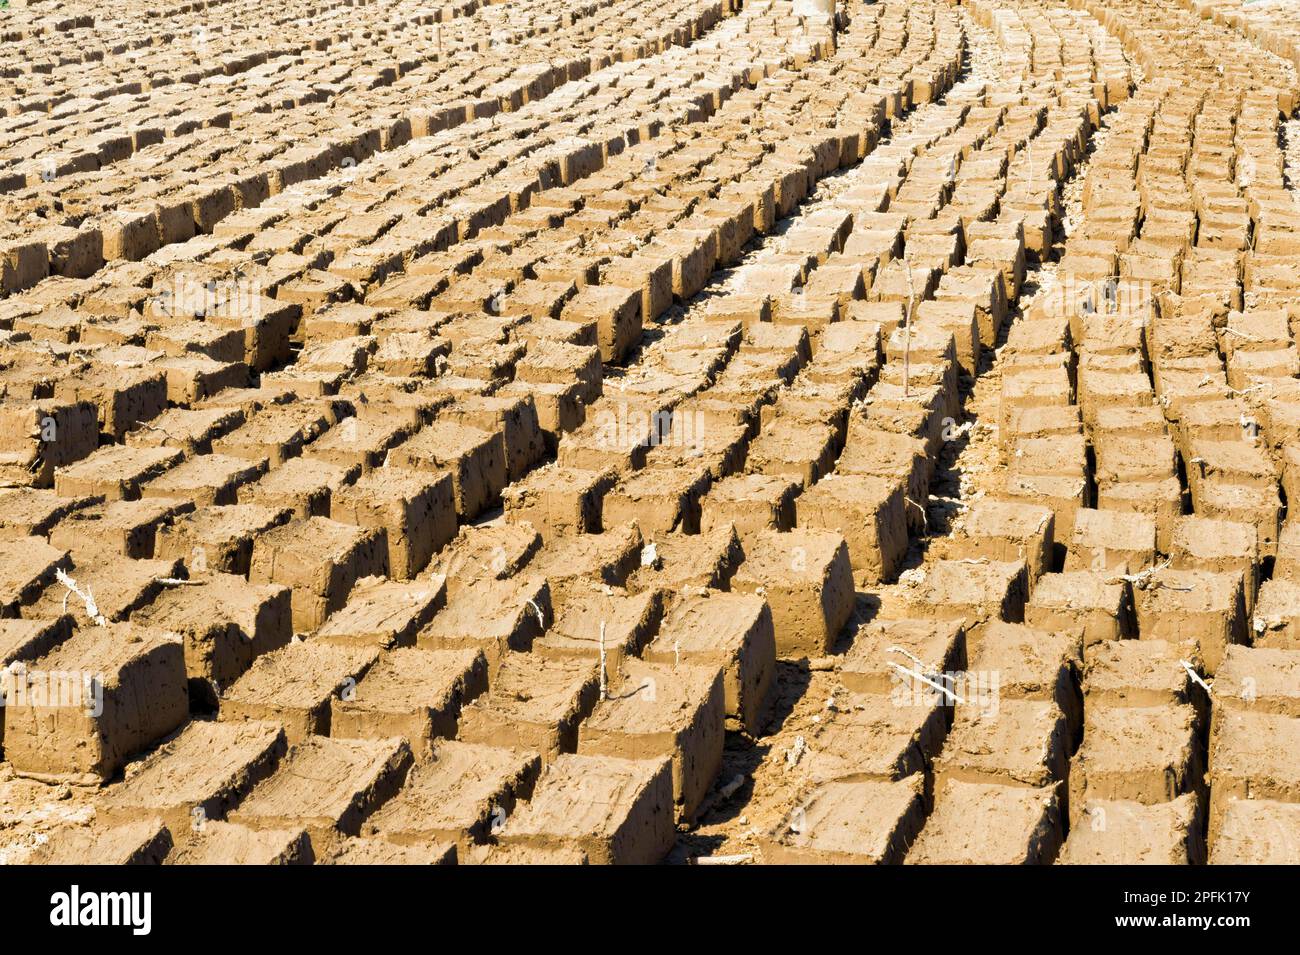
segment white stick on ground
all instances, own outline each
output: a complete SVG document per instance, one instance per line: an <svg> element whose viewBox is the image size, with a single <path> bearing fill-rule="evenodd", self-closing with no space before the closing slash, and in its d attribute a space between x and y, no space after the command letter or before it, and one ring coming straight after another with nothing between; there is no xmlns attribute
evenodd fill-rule
<svg viewBox="0 0 1300 955"><path fill-rule="evenodd" d="M1180 659L1179 662L1186 671L1193 681L1203 687L1208 694L1212 694L1211 684L1207 683L1195 670L1192 666L1190 662Z"/></svg>
<svg viewBox="0 0 1300 955"><path fill-rule="evenodd" d="M98 626L106 626L107 622L99 610L91 592L82 592L75 581L63 569L56 568L56 580L69 591L64 597L63 606L66 611L68 595L76 594L84 603L87 616Z"/></svg>
<svg viewBox="0 0 1300 955"><path fill-rule="evenodd" d="M912 270L910 262L904 259L904 264L909 291L908 306L905 316L904 329L905 339L903 385L904 397L910 397L910 357L911 323L914 306L915 295Z"/></svg>
<svg viewBox="0 0 1300 955"><path fill-rule="evenodd" d="M915 678L941 692L945 694L958 703L964 704L965 700L948 688L918 672L905 667L899 664L890 661L888 665L892 666L899 671Z"/></svg>
<svg viewBox="0 0 1300 955"><path fill-rule="evenodd" d="M741 854L712 856L700 856L695 858L694 864L699 865L738 865L750 863L753 859L752 853L745 853Z"/></svg>
<svg viewBox="0 0 1300 955"><path fill-rule="evenodd" d="M920 669L935 672L937 668L926 664L918 657L906 649L900 646L891 646L886 648L886 653L891 652L903 654L911 660Z"/></svg>
<svg viewBox="0 0 1300 955"><path fill-rule="evenodd" d="M600 626L599 649L599 663L600 699L604 700L608 698L608 691L605 638L606 634L606 624L602 620Z"/></svg>
<svg viewBox="0 0 1300 955"><path fill-rule="evenodd" d="M545 627L544 615L540 607L533 600L529 599L527 601L528 605L532 608L536 615L539 622L539 625L544 631Z"/></svg>

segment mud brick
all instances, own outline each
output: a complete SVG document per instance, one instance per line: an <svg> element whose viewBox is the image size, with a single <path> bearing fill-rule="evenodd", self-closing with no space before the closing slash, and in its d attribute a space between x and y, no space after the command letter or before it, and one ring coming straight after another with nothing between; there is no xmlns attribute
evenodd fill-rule
<svg viewBox="0 0 1300 955"><path fill-rule="evenodd" d="M1300 585L1292 578L1275 577L1261 586L1254 616L1251 621L1254 646L1278 649L1300 649Z"/></svg>
<svg viewBox="0 0 1300 955"><path fill-rule="evenodd" d="M569 385L575 383L581 385L580 393L584 403L590 403L600 396L602 387L600 351L592 347L572 345L553 341L539 341L529 348L527 353L515 368L516 380L530 384Z"/></svg>
<svg viewBox="0 0 1300 955"><path fill-rule="evenodd" d="M1275 486L1277 480L1275 467L1262 447L1247 441L1224 441L1192 440L1191 445L1191 456L1188 461L1188 481L1195 500L1205 483L1233 484L1271 489Z"/></svg>
<svg viewBox="0 0 1300 955"><path fill-rule="evenodd" d="M1210 787L1209 842L1212 853L1225 816L1234 802L1245 800L1271 800L1292 804L1300 802L1295 755L1300 744L1300 720L1288 716L1237 708L1216 709L1210 737L1208 783Z"/></svg>
<svg viewBox="0 0 1300 955"><path fill-rule="evenodd" d="M844 533L853 570L862 574L872 583L892 579L908 545L903 488L897 479L884 479L863 475L831 475L815 484L798 497L795 504L798 526Z"/></svg>
<svg viewBox="0 0 1300 955"><path fill-rule="evenodd" d="M195 572L209 571L247 576L251 560L254 538L290 520L292 513L288 510L241 504L232 506L206 507L175 516L170 524L163 524L157 527L153 554L160 559L184 561L187 568ZM161 502L141 502L156 506Z"/></svg>
<svg viewBox="0 0 1300 955"><path fill-rule="evenodd" d="M527 521L537 528L544 538L558 537L567 533L598 533L601 528L602 503L606 494L615 484L616 476L610 471L599 472L551 465L534 470L522 480L509 486L503 493L506 519L513 522Z"/></svg>
<svg viewBox="0 0 1300 955"><path fill-rule="evenodd" d="M476 865L553 865L574 866L592 864L586 852L575 846L560 846L545 848L520 845L489 845L477 847L461 858L461 864Z"/></svg>
<svg viewBox="0 0 1300 955"><path fill-rule="evenodd" d="M30 402L22 401L0 404L0 473L17 485L28 485L47 488L52 485L56 469L83 459L95 451L99 440L98 411L93 402L51 399Z"/></svg>
<svg viewBox="0 0 1300 955"><path fill-rule="evenodd" d="M458 590L448 601L447 605L417 637L417 646L427 649L452 649L477 648L483 651L491 667L495 668L509 651L527 651L553 618L550 590L544 577L530 575L506 580L489 580Z"/></svg>
<svg viewBox="0 0 1300 955"><path fill-rule="evenodd" d="M1256 529L1261 556L1270 556L1275 548L1283 512L1283 507L1276 485L1265 487L1207 482L1201 482L1193 494L1193 503L1196 511L1206 517L1253 525Z"/></svg>
<svg viewBox="0 0 1300 955"><path fill-rule="evenodd" d="M999 426L1000 447L1004 461L1020 438L1070 437L1079 435L1082 430L1077 406L1069 404L1069 377L1059 368L1040 369L1036 368L1017 369L1013 368L1004 373ZM1034 402L1032 395L1048 390L1052 392L1053 403L1048 403L1045 395L1040 402ZM1158 419L1159 430L1163 430L1163 417L1153 408Z"/></svg>
<svg viewBox="0 0 1300 955"><path fill-rule="evenodd" d="M641 310L644 295L636 289L621 288L617 284L585 287L564 308L560 318L567 322L597 322L601 359L607 363L621 363L640 340L642 328Z"/></svg>
<svg viewBox="0 0 1300 955"><path fill-rule="evenodd" d="M1097 457L1097 483L1103 487L1138 481L1159 481L1174 474L1174 442L1165 434L1144 438L1134 438L1097 433L1093 439ZM1084 412L1084 421L1089 417Z"/></svg>
<svg viewBox="0 0 1300 955"><path fill-rule="evenodd" d="M739 472L743 467L750 439L748 426L741 424L708 428L705 418L688 408L679 408L674 411L668 433L657 436L652 435L645 463L649 469L701 469L714 481Z"/></svg>
<svg viewBox="0 0 1300 955"><path fill-rule="evenodd" d="M330 731L331 698L353 692L357 683L380 657L377 649L344 647L322 642L291 642L278 650L259 656L250 667L222 696L219 709L220 719L227 722L269 720L283 724L288 739L294 743L316 734L325 735Z"/></svg>
<svg viewBox="0 0 1300 955"><path fill-rule="evenodd" d="M316 633L315 639L344 646L389 648L412 645L418 633L445 603L445 583L440 574L425 581L405 583L374 577L364 578L358 582L343 609L331 615L329 619Z"/></svg>
<svg viewBox="0 0 1300 955"><path fill-rule="evenodd" d="M606 492L603 499L602 523L613 525L634 521L647 533L666 533L679 528L685 533L697 533L699 529L701 499L709 487L710 479L706 470L698 467L656 468L634 472L621 478L617 484Z"/></svg>
<svg viewBox="0 0 1300 955"><path fill-rule="evenodd" d="M191 355L205 356L215 361L228 364L242 363L245 357L243 332L238 329L214 327L199 322L150 330L145 337L144 345L147 349L160 352L171 357L183 357Z"/></svg>
<svg viewBox="0 0 1300 955"><path fill-rule="evenodd" d="M454 596L481 580L504 580L519 573L542 547L541 537L530 524L523 522L518 524L503 523L498 525L466 525L432 563L426 575L439 575L445 578L448 597Z"/></svg>
<svg viewBox="0 0 1300 955"><path fill-rule="evenodd" d="M146 499L193 499L197 506L236 504L239 488L254 482L267 470L265 461L253 462L240 458L217 455L200 455L181 462L139 488L141 496Z"/></svg>
<svg viewBox="0 0 1300 955"><path fill-rule="evenodd" d="M74 624L73 618L67 614L43 619L0 619L0 699L9 692L12 682L18 678L25 664L48 654L71 636ZM0 708L0 746L2 746L4 729L3 708Z"/></svg>
<svg viewBox="0 0 1300 955"><path fill-rule="evenodd" d="M48 537L52 529L75 511L96 503L94 498L62 498L51 490L21 487L0 489L0 540L15 540L27 537Z"/></svg>
<svg viewBox="0 0 1300 955"><path fill-rule="evenodd" d="M516 481L541 460L545 453L545 444L540 430L536 406L531 396L506 397L502 396L466 396L458 400L440 414L442 419L462 423L490 433L501 431L503 436L508 481Z"/></svg>
<svg viewBox="0 0 1300 955"><path fill-rule="evenodd" d="M1300 522L1289 522L1280 530L1274 568L1274 580L1300 581Z"/></svg>
<svg viewBox="0 0 1300 955"><path fill-rule="evenodd" d="M708 319L720 321L739 321L746 328L772 321L772 308L770 295L762 292L743 292L743 291L712 299L706 305L705 315Z"/></svg>
<svg viewBox="0 0 1300 955"><path fill-rule="evenodd" d="M703 288L717 265L719 249L717 230L673 228L662 233L646 248L646 252L654 258L665 257L670 259L672 264L672 289L675 299L680 302L686 302Z"/></svg>
<svg viewBox="0 0 1300 955"><path fill-rule="evenodd" d="M778 655L783 656L814 656L828 653L853 611L855 596L848 550L844 538L833 532L800 529L787 533L765 533L757 537L732 581L733 590L765 596L772 610Z"/></svg>
<svg viewBox="0 0 1300 955"><path fill-rule="evenodd" d="M87 864L87 860L94 860L94 864L115 865L160 865L173 847L173 836L160 819L145 819L118 826L67 826L56 831L47 842L36 848L28 861L32 864L62 866Z"/></svg>
<svg viewBox="0 0 1300 955"><path fill-rule="evenodd" d="M463 852L488 841L520 801L529 798L541 769L541 761L537 753L445 740L436 740L430 758L414 765L400 791L369 818L364 827L365 834L399 846L452 842Z"/></svg>
<svg viewBox="0 0 1300 955"><path fill-rule="evenodd" d="M648 864L660 862L674 845L674 826L672 770L669 760L636 760L564 754L549 766L537 784L532 800L514 815L498 837L506 850L580 848L594 864Z"/></svg>
<svg viewBox="0 0 1300 955"><path fill-rule="evenodd" d="M640 293L640 316L643 323L655 320L672 304L674 264L672 256L646 249L642 253L625 258L617 258L603 266L601 272L601 285L628 289Z"/></svg>
<svg viewBox="0 0 1300 955"><path fill-rule="evenodd" d="M1083 805L1099 800L1129 800L1148 805L1170 801L1185 793L1201 791L1204 771L1197 742L1198 715L1192 705L1147 707L1088 707L1083 743L1072 762L1070 773L1070 805L1071 825L1078 823Z"/></svg>
<svg viewBox="0 0 1300 955"><path fill-rule="evenodd" d="M1239 572L1243 577L1246 614L1253 613L1259 581L1259 559L1256 529L1252 525L1190 516L1179 517L1174 524L1170 554L1172 567L1181 570L1204 569L1219 572Z"/></svg>
<svg viewBox="0 0 1300 955"><path fill-rule="evenodd" d="M288 749L283 729L274 723L230 724L195 719L180 734L143 759L122 785L110 788L96 815L109 824L126 824L138 818L158 818L177 833L192 829L202 832L208 823L222 819L262 780L269 776Z"/></svg>
<svg viewBox="0 0 1300 955"><path fill-rule="evenodd" d="M752 595L714 593L696 597L688 597L675 607L661 625L659 636L645 649L644 658L648 663L676 665L680 662L723 669L726 715L753 735L760 731L764 704L775 673L776 649L771 611L764 599Z"/></svg>
<svg viewBox="0 0 1300 955"><path fill-rule="evenodd" d="M590 661L546 660L534 654L507 654L491 678L488 692L462 709L459 737L463 741L539 752L544 762L550 763L561 753L573 753L578 745L579 724L590 714L599 696L599 679L596 666Z"/></svg>
<svg viewBox="0 0 1300 955"><path fill-rule="evenodd" d="M909 530L924 532L926 525L925 511L909 502L920 504L929 500L929 486L932 464L926 453L925 443L910 436L876 429L851 418L848 438L836 466L836 472L842 474L860 474L902 480L906 493L904 512Z"/></svg>
<svg viewBox="0 0 1300 955"><path fill-rule="evenodd" d="M953 724L942 752L934 762L936 804L942 799L949 782L955 781L1048 789L1066 778L1071 741L1064 716L1053 701L1002 699L990 681L991 696L972 685L976 681L970 674L964 684L957 684L965 703L958 703Z"/></svg>
<svg viewBox="0 0 1300 955"><path fill-rule="evenodd" d="M1082 630L1084 646L1104 641L1136 636L1136 627L1128 587L1124 581L1113 581L1113 573L1082 570L1062 573L1045 574L1039 578L1026 605L1024 617L1027 625L1042 630L1063 631Z"/></svg>
<svg viewBox="0 0 1300 955"><path fill-rule="evenodd" d="M874 346L869 349L860 344L853 348L837 348L844 336L833 336L829 332L843 328L854 329L858 327L865 327L865 323L849 323L841 321L823 330L817 342L818 351L817 360L810 364L802 374L808 383L847 386L856 390L861 387L869 386L877 376L879 369L879 361Z"/></svg>
<svg viewBox="0 0 1300 955"><path fill-rule="evenodd" d="M155 556L157 533L173 521L194 510L193 503L183 499L150 499L135 501L116 500L88 505L71 512L49 531L50 543L69 550L108 554L118 554L135 559L147 559Z"/></svg>
<svg viewBox="0 0 1300 955"><path fill-rule="evenodd" d="M331 516L335 519L365 527L382 528L387 531L388 563L391 575L400 579L410 579L427 565L432 555L456 535L456 517L452 476L445 472L428 473L397 468L382 468L370 472L353 485L341 489L331 499Z"/></svg>
<svg viewBox="0 0 1300 955"><path fill-rule="evenodd" d="M931 328L952 336L954 350L953 357L959 364L962 373L973 376L978 373L981 351L979 325L974 303L962 299L927 300L917 305L915 313L914 342L917 337L917 332ZM889 338L890 343L907 339L894 329Z"/></svg>
<svg viewBox="0 0 1300 955"><path fill-rule="evenodd" d="M71 636L74 622L73 617L66 615L34 619L0 619L0 663L5 666L16 661L31 661L47 654ZM4 726L0 720L0 734Z"/></svg>
<svg viewBox="0 0 1300 955"><path fill-rule="evenodd" d="M1189 792L1170 801L1152 804L1120 799L1092 799L1080 808L1078 824L1073 826L1056 864L1064 865L1192 865L1205 863L1205 844L1200 829L1201 812L1199 799Z"/></svg>
<svg viewBox="0 0 1300 955"><path fill-rule="evenodd" d="M739 539L731 526L725 526L697 535L667 534L657 535L641 554L641 566L629 580L629 588L636 590L659 588L676 591L689 587L725 589L744 556Z"/></svg>
<svg viewBox="0 0 1300 955"><path fill-rule="evenodd" d="M571 281L540 281L536 279L526 279L514 284L512 289L501 302L498 310L500 314L508 316L515 315L542 318L559 319L566 303L577 294L576 285Z"/></svg>
<svg viewBox="0 0 1300 955"><path fill-rule="evenodd" d="M408 421L397 415L383 415L371 417L346 417L303 450L304 456L328 462L341 467L357 466L366 471L382 466L392 448L416 430Z"/></svg>
<svg viewBox="0 0 1300 955"><path fill-rule="evenodd" d="M607 394L586 409L583 423L560 437L556 453L556 462L562 466L594 471L613 470L624 475L645 466L648 448L655 444L670 429L671 413L658 407L656 398L649 401L619 399Z"/></svg>
<svg viewBox="0 0 1300 955"><path fill-rule="evenodd" d="M100 229L90 225L74 228L56 225L50 225L34 232L33 237L38 243L43 242L48 252L48 269L51 274L81 278L90 277L104 265L103 248L103 234ZM39 263L31 263L39 273Z"/></svg>
<svg viewBox="0 0 1300 955"><path fill-rule="evenodd" d="M411 752L404 739L342 740L315 736L294 744L276 772L258 785L231 816L231 821L260 831L304 827L310 835L314 849L327 849L338 842L340 834L358 835L368 816L399 790L412 762Z"/></svg>
<svg viewBox="0 0 1300 955"><path fill-rule="evenodd" d="M1225 709L1242 709L1255 712L1266 712L1300 718L1300 698L1295 691L1295 675L1300 666L1300 653L1287 649L1229 646L1216 676L1215 703Z"/></svg>
<svg viewBox="0 0 1300 955"><path fill-rule="evenodd" d="M1136 574L1154 565L1156 542L1156 526L1154 521L1144 515L1107 510L1080 508L1076 513L1073 534L1068 544L1065 565L1067 571L1090 570L1096 572L1111 572L1119 574Z"/></svg>
<svg viewBox="0 0 1300 955"><path fill-rule="evenodd" d="M355 582L363 577L387 574L387 534L381 529L360 528L323 518L301 518L273 528L255 539L248 577L252 583L279 583L293 589L293 617L295 630L308 631L318 628L329 615L343 606Z"/></svg>
<svg viewBox="0 0 1300 955"><path fill-rule="evenodd" d="M909 864L1050 864L1055 858L1064 839L1057 787L1040 788L983 784L949 780L941 792L936 792L935 809L904 861Z"/></svg>
<svg viewBox="0 0 1300 955"><path fill-rule="evenodd" d="M1079 738L1082 728L1083 702L1079 688L1079 673L1082 666L1082 644L1080 631L1048 632L1017 624L990 623L985 629L976 652L969 659L968 670L976 674L998 674L997 691L1002 699L1053 701L1065 718L1070 745Z"/></svg>
<svg viewBox="0 0 1300 955"><path fill-rule="evenodd" d="M239 409L210 408L203 409L170 408L149 422L142 424L125 436L125 443L132 447L169 447L178 449L188 456L211 453L212 442L245 423L245 414Z"/></svg>
<svg viewBox="0 0 1300 955"><path fill-rule="evenodd" d="M930 761L937 755L947 731L948 716L942 701L926 694L897 691L888 695L850 693L833 696L834 705L827 717L814 731L808 753L798 764L810 782L819 784L831 781L895 781L926 772Z"/></svg>
<svg viewBox="0 0 1300 955"><path fill-rule="evenodd" d="M1182 664L1185 660L1196 670L1200 669L1199 651L1194 640L1177 643L1155 640L1123 640L1100 643L1086 648L1083 681L1086 699L1106 707L1179 707L1188 703L1197 712L1201 725L1208 706L1207 697Z"/></svg>
<svg viewBox="0 0 1300 955"><path fill-rule="evenodd" d="M603 653L609 675L620 674L623 660L640 655L659 627L663 611L663 595L657 589L634 594L586 579L584 587L576 583L571 587L554 623L545 634L534 642L533 653L545 659L598 661Z"/></svg>
<svg viewBox="0 0 1300 955"><path fill-rule="evenodd" d="M32 602L55 578L57 570L72 567L66 551L48 544L43 538L27 537L6 541L4 547L0 549L0 616L9 617L16 616L21 605Z"/></svg>
<svg viewBox="0 0 1300 955"><path fill-rule="evenodd" d="M283 290L276 299L261 297L241 305L235 313L206 316L205 320L217 326L241 330L243 335L243 361L252 372L261 373L286 363L291 359L291 336L304 310L300 304L283 298Z"/></svg>
<svg viewBox="0 0 1300 955"><path fill-rule="evenodd" d="M1000 270L1007 299L1012 300L1018 298L1025 273L1025 258L1023 237L1019 237L1015 240L987 238L977 238L970 241L966 251L966 260L968 264L978 266L992 266Z"/></svg>
<svg viewBox="0 0 1300 955"><path fill-rule="evenodd" d="M290 510L295 517L330 516L331 496L357 480L361 472L360 465L338 466L316 458L294 457L275 468L255 482L241 487L238 494L239 502L246 505L255 505L274 510Z"/></svg>
<svg viewBox="0 0 1300 955"><path fill-rule="evenodd" d="M331 423L329 415L319 407L296 402L292 404L266 407L246 423L213 443L213 452L255 461L266 459L273 468L302 453L304 447L328 429Z"/></svg>
<svg viewBox="0 0 1300 955"><path fill-rule="evenodd" d="M391 310L348 302L328 304L324 309L304 317L299 324L299 332L303 340L314 344L344 340L368 335L373 331L381 344L387 338L379 332L386 318L391 314ZM369 343L362 343L363 351L372 351ZM426 325L432 325L431 317L426 315ZM432 332L430 328L426 327L421 330Z"/></svg>
<svg viewBox="0 0 1300 955"><path fill-rule="evenodd" d="M940 301L952 299L971 302L975 306L981 345L985 348L992 348L996 343L1007 312L1007 295L1000 271L996 268L972 265L964 265L948 270L938 282L933 297ZM918 293L917 300L922 299Z"/></svg>
<svg viewBox="0 0 1300 955"><path fill-rule="evenodd" d="M935 621L915 619L876 620L859 630L852 645L844 656L838 671L839 681L848 691L855 694L890 695L911 705L918 699L932 699L936 704L950 705L953 701L950 695L928 690L909 675L901 673L897 667L916 669L915 658L921 660L924 674L937 681L940 676L964 669L966 658L966 639L961 621Z"/></svg>
<svg viewBox="0 0 1300 955"><path fill-rule="evenodd" d="M1045 507L996 501L979 501L971 506L955 523L946 550L953 558L974 558L985 557L994 561L1009 562L1023 561L1027 564L1030 586L1052 565L1054 518L1051 510Z"/></svg>
<svg viewBox="0 0 1300 955"><path fill-rule="evenodd" d="M95 365L77 375L59 381L55 388L54 397L64 402L89 401L97 407L100 431L115 441L122 441L126 433L142 422L156 418L166 407L168 398L167 379L162 371L145 368L120 368Z"/></svg>
<svg viewBox="0 0 1300 955"><path fill-rule="evenodd" d="M985 624L992 621L1022 622L1028 587L1026 565L1022 562L997 562L975 557L971 559L933 561L900 576L901 587L897 606L888 603L884 609L889 617L903 619L931 617L941 620L966 620L967 644L973 653L976 649Z"/></svg>
<svg viewBox="0 0 1300 955"><path fill-rule="evenodd" d="M442 843L415 845L398 845L382 840L359 838L345 838L334 855L325 860L323 865L457 865L457 849L454 843Z"/></svg>
<svg viewBox="0 0 1300 955"><path fill-rule="evenodd" d="M171 634L125 624L110 624L105 627L84 628L18 673L11 673L5 691L5 757L18 773L44 779L61 779L99 784L114 776L130 756L150 746L180 726L188 716L183 653L180 642Z"/></svg>
<svg viewBox="0 0 1300 955"><path fill-rule="evenodd" d="M336 374L359 374L366 369L370 356L377 344L372 335L355 335L355 337L330 340L308 340L298 356L298 364L310 372L332 372Z"/></svg>
<svg viewBox="0 0 1300 955"><path fill-rule="evenodd" d="M1175 523L1183 511L1183 492L1177 477L1171 476L1159 481L1128 481L1121 484L1112 484L1098 489L1097 502L1098 510L1117 513L1122 518L1140 514L1143 520L1154 521L1155 527L1157 552L1169 554Z"/></svg>
<svg viewBox="0 0 1300 955"><path fill-rule="evenodd" d="M859 780L825 782L815 789L761 841L765 861L778 864L899 864L925 823L925 810L920 775L897 781Z"/></svg>
<svg viewBox="0 0 1300 955"><path fill-rule="evenodd" d="M790 478L753 474L739 474L725 478L713 485L701 503L700 529L705 532L720 529L730 524L743 539L763 531L789 531L795 527L795 501L801 486Z"/></svg>
<svg viewBox="0 0 1300 955"><path fill-rule="evenodd" d="M937 384L912 384L909 393L905 395L901 382L881 382L872 389L872 401L866 406L865 423L869 427L924 440L928 457L937 458L946 428L951 427L951 422L945 422L950 399ZM1082 461L1082 442L1080 442L1080 461Z"/></svg>
<svg viewBox="0 0 1300 955"><path fill-rule="evenodd" d="M235 363L221 363L203 355L188 355L184 357L163 357L148 367L159 370L166 375L166 395L171 404L191 405L227 388L240 388L248 386L248 368L240 360Z"/></svg>
<svg viewBox="0 0 1300 955"><path fill-rule="evenodd" d="M289 644L292 635L290 593L284 587L251 585L242 578L226 574L208 574L181 585L164 589L147 605L131 612L131 621L139 625L175 633L182 637L191 701L201 707L215 706L218 693L245 673L255 658Z"/></svg>
<svg viewBox="0 0 1300 955"><path fill-rule="evenodd" d="M1141 639L1177 640L1191 637L1198 641L1206 673L1213 676L1228 644L1247 643L1247 620L1244 607L1242 577L1240 573L1217 573L1201 570L1182 571L1166 569L1154 575L1146 587L1134 589L1135 606Z"/></svg>
<svg viewBox="0 0 1300 955"><path fill-rule="evenodd" d="M1293 865L1300 861L1300 806L1294 803L1260 799L1237 799L1229 802L1225 808L1209 859L1211 865Z"/></svg>
<svg viewBox="0 0 1300 955"><path fill-rule="evenodd" d="M302 828L279 830L258 830L231 823L212 821L194 827L169 854L164 864L171 865L307 865L316 861L309 834Z"/></svg>
<svg viewBox="0 0 1300 955"><path fill-rule="evenodd" d="M692 818L721 767L724 732L725 710L722 670L714 666L648 664L630 660L625 663L622 679L579 728L579 750L583 755L619 757L655 761L664 756L671 759L674 797L680 818Z"/></svg>
<svg viewBox="0 0 1300 955"><path fill-rule="evenodd" d="M815 424L790 417L780 416L751 443L747 458L747 467L750 473L759 473L771 476L788 476L801 482L805 488L831 472L838 451L836 431L828 424Z"/></svg>
<svg viewBox="0 0 1300 955"><path fill-rule="evenodd" d="M246 388L244 389L231 389L198 404L199 409L238 409L244 416L244 422L265 408L287 405L294 401L296 396L291 393L261 388Z"/></svg>
<svg viewBox="0 0 1300 955"><path fill-rule="evenodd" d="M486 691L488 686L488 663L481 652L473 650L433 651L408 647L383 653L353 690L332 702L330 734L336 737L382 738L396 730L409 741L418 758L428 757L435 739L455 737L463 705Z"/></svg>
<svg viewBox="0 0 1300 955"><path fill-rule="evenodd" d="M438 420L432 423L392 451L388 459L390 466L425 472L432 470L449 472L453 483L456 513L463 520L471 519L490 507L499 497L506 483L506 466L504 436L501 430L489 432L451 421Z"/></svg>
<svg viewBox="0 0 1300 955"><path fill-rule="evenodd" d="M583 423L585 416L584 408L589 386L583 383L562 384L515 381L503 387L497 394L506 398L531 398L535 404L539 424L548 450L553 450L563 433L575 430Z"/></svg>

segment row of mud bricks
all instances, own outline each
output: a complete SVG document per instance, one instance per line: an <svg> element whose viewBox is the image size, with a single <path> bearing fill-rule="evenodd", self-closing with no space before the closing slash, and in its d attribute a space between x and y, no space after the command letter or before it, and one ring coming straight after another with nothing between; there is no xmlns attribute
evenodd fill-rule
<svg viewBox="0 0 1300 955"><path fill-rule="evenodd" d="M1286 515L1300 444L1294 258L1300 223L1277 133L1298 89L1273 23L1246 5L1008 0L847 3L830 18L800 2L717 3L463 4L411 17L398 2L259 11L233 0L159 14L150 35L76 4L16 9L28 55L8 68L0 331L0 664L5 665L0 786L22 816L0 850L11 861L322 862L1244 862L1300 859L1300 571ZM73 784L64 821L41 811Z"/></svg>

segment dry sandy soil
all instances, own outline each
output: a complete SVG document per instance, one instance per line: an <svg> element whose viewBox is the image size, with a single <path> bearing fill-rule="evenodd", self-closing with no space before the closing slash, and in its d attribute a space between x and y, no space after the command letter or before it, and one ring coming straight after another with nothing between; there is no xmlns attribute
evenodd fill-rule
<svg viewBox="0 0 1300 955"><path fill-rule="evenodd" d="M1300 524L1287 519L1300 485L1300 119L1300 7L1274 0L850 0L629 0L411 3L407 0L86 4L11 0L5 15L0 185L0 858L5 863L788 864L1300 863Z"/></svg>

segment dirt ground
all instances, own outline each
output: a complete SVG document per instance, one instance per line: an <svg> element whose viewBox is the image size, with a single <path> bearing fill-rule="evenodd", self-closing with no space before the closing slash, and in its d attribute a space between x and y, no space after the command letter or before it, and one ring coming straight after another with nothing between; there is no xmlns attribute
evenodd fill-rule
<svg viewBox="0 0 1300 955"><path fill-rule="evenodd" d="M1167 864L1300 863L1300 542L1287 504L1300 490L1300 276L1300 17L1290 7L1239 0L852 0L827 13L809 0L606 0L562 13L539 0L298 4L157 11L28 0L11 4L0 156L0 858L2 863L449 864Z"/></svg>

